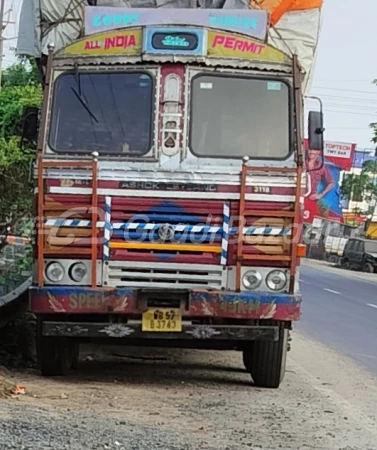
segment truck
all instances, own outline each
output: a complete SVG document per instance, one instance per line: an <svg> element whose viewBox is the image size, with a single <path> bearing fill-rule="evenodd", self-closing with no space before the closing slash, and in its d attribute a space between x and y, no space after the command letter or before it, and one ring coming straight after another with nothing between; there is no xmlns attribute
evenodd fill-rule
<svg viewBox="0 0 377 450"><path fill-rule="evenodd" d="M292 324L300 319L302 299L299 286L300 259L307 251L302 242L302 210L307 181L303 162L304 98L310 87L319 36L322 1L301 1L302 8L278 12L243 0L173 1L109 1L35 0L23 3L17 53L35 57L43 79L44 95L41 110L26 109L22 139L38 141L35 167L36 223L34 278L30 293L30 309L37 318L37 353L41 373L46 376L64 375L77 366L80 343L90 341L139 346L241 351L243 363L255 386L277 389L284 378ZM323 112L310 110L307 121L310 148L323 152Z"/></svg>
<svg viewBox="0 0 377 450"><path fill-rule="evenodd" d="M358 228L343 224L339 222L321 217L315 217L312 224L308 225L305 236L308 249L307 253L308 257L327 261L334 264L339 264L345 247L350 237L356 236Z"/></svg>

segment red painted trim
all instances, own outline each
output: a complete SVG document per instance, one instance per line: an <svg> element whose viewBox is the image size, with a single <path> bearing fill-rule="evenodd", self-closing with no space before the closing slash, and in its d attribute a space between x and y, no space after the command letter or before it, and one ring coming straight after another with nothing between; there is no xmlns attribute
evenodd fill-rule
<svg viewBox="0 0 377 450"><path fill-rule="evenodd" d="M40 292L32 290L30 297L30 311L36 314L119 314L126 315L140 319L142 311L136 298L136 292L131 289L125 296L114 290L92 290L88 288L82 288L82 292L64 293L64 287L61 294L52 292L48 294L46 290ZM300 319L301 310L300 303L296 301L280 304L270 300L262 302L258 300L247 302L237 300L237 294L234 294L234 299L230 301L223 300L218 292L203 292L203 298L198 298L193 290L188 303L188 309L182 309L182 315L187 318L201 318L252 319L267 319L287 321L296 321Z"/></svg>

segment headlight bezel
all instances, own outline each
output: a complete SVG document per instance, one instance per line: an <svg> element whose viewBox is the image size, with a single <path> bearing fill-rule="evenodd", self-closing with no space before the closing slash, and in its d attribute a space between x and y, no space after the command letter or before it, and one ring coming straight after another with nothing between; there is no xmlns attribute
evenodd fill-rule
<svg viewBox="0 0 377 450"><path fill-rule="evenodd" d="M242 276L242 284L244 288L248 291L254 291L259 288L262 284L263 280L263 277L261 273L257 270L253 268L254 269L247 270ZM257 279L257 283L251 287L246 285L245 280L246 280L248 275L251 276L252 273Z"/></svg>
<svg viewBox="0 0 377 450"><path fill-rule="evenodd" d="M70 266L68 270L68 274L71 280L76 283L82 283L85 278L88 274L88 269L86 265L81 261L77 261L79 262L74 263ZM82 268L84 273L81 279L76 279L74 276L74 272L75 268L78 269L76 268L80 267Z"/></svg>
<svg viewBox="0 0 377 450"><path fill-rule="evenodd" d="M51 261L46 264L44 272L45 272L45 278L51 283L56 284L60 283L64 279L65 275L66 274L65 269L62 263L58 261ZM61 275L58 279L54 279L49 276L49 270L52 266L56 266L60 267L61 271Z"/></svg>
<svg viewBox="0 0 377 450"><path fill-rule="evenodd" d="M273 292L279 292L283 291L286 287L288 282L288 277L286 272L282 270L278 269L273 269L266 275L265 279L265 283L268 289ZM279 274L279 276L281 276L282 285L278 288L277 289L272 287L271 286L269 281L274 275L275 274Z"/></svg>
<svg viewBox="0 0 377 450"><path fill-rule="evenodd" d="M46 258L44 261L44 285L49 286L91 286L91 271L92 269L91 260L81 259L74 259ZM64 277L61 281L51 281L46 275L46 268L49 264L54 262L59 262L63 267L65 272ZM81 282L74 281L70 275L70 268L77 263L83 263L87 269L87 273L83 278ZM101 287L103 280L102 269L102 265L103 265L101 260L97 260L96 268L97 272L97 285ZM33 282L36 283L38 282L38 262L36 261L33 272Z"/></svg>

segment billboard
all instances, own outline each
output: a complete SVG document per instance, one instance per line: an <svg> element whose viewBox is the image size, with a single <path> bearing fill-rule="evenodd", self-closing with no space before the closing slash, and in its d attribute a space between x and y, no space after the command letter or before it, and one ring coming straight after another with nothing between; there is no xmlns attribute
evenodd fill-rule
<svg viewBox="0 0 377 450"><path fill-rule="evenodd" d="M357 144L346 143L340 142L334 142L326 141L324 148L324 155L326 163L330 163L338 167L342 170L348 171L352 168L353 156Z"/></svg>
<svg viewBox="0 0 377 450"><path fill-rule="evenodd" d="M312 223L315 217L321 217L337 221L343 223L343 217L340 193L340 186L341 172L350 170L352 166L353 156L357 144L329 141L325 142L323 159L320 151L309 149L307 140L305 140L306 168L308 177L307 190L305 195L304 210L304 223Z"/></svg>

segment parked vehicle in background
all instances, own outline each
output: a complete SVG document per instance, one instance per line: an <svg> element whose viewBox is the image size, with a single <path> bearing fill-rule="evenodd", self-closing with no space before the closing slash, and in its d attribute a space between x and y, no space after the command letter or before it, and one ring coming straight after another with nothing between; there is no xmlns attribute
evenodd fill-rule
<svg viewBox="0 0 377 450"><path fill-rule="evenodd" d="M328 262L336 264L339 263L340 259L342 256L346 245L350 237L338 237L326 236L324 245L325 249L325 258Z"/></svg>
<svg viewBox="0 0 377 450"><path fill-rule="evenodd" d="M345 247L350 237L355 237L358 228L342 224L342 223L320 217L314 219L312 226L307 229L305 242L308 246L308 256L315 259L325 260L332 263L339 263Z"/></svg>
<svg viewBox="0 0 377 450"><path fill-rule="evenodd" d="M376 272L377 266L377 241L370 240L361 238L353 238L349 239L345 248L343 254L341 261L341 266L347 269L360 270L365 272L372 273Z"/></svg>

